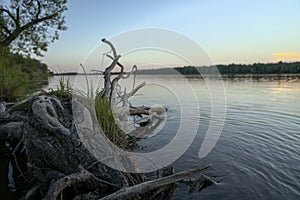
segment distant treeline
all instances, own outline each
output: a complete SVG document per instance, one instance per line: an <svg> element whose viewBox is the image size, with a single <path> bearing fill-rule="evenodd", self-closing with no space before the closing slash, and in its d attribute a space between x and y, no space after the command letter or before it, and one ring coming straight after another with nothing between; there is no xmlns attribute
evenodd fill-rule
<svg viewBox="0 0 300 200"><path fill-rule="evenodd" d="M287 63L283 62L276 63L269 63L263 64L265 63L243 64L238 64L220 65L210 66L196 67L190 66L171 68L152 69L140 70L136 74L174 74L178 73L185 75L200 74L215 74L216 70L216 67L221 74L285 74L300 73L300 62Z"/></svg>
<svg viewBox="0 0 300 200"><path fill-rule="evenodd" d="M103 72L91 73L83 73L73 72L69 72L55 73L51 72L52 75L57 76L67 76L82 75L103 75ZM111 72L111 75L118 75L121 73L119 72ZM124 74L127 74L125 71Z"/></svg>

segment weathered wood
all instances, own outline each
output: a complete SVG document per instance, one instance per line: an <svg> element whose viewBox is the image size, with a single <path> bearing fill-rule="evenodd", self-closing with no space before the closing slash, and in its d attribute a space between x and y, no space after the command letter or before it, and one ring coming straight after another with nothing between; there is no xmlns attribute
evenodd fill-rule
<svg viewBox="0 0 300 200"><path fill-rule="evenodd" d="M112 71L119 62L118 61L121 56L119 55L117 55L116 50L112 43L104 38L103 37L102 42L105 43L110 46L111 50L113 53L113 60L111 64L105 69L104 74L104 90L103 95L107 97L111 94L111 73Z"/></svg>
<svg viewBox="0 0 300 200"><path fill-rule="evenodd" d="M162 113L166 113L166 108L160 107L150 107L152 108L146 107L132 107L130 108L129 109L129 114L132 115L142 115L140 114L150 115L155 113L159 115L164 114Z"/></svg>
<svg viewBox="0 0 300 200"><path fill-rule="evenodd" d="M145 86L145 82L142 83L135 87L135 80L134 82L132 91L128 93L126 93L126 87L122 95L120 91L115 91L118 84L119 79L126 79L130 77L136 70L137 72L137 67L135 64L132 68L130 72L124 72L124 66L118 61L121 55L117 55L116 49L112 43L104 38L103 40L102 38L102 42L105 43L110 46L113 56L109 55L105 55L112 60L112 62L105 70L103 74L104 74L104 88L101 94L102 96L107 97L108 97L110 102L116 102L115 98L113 95L114 92L116 92L121 100L123 104L122 106L128 106L129 104L129 98L135 94L140 89ZM117 64L120 68L120 72L118 72L118 76L111 80L111 77L113 73L112 71L115 67Z"/></svg>
<svg viewBox="0 0 300 200"><path fill-rule="evenodd" d="M182 172L177 173L169 176L150 181L144 182L140 184L129 187L125 187L121 189L116 192L102 198L99 200L113 200L124 199L128 199L133 197L151 190L171 183L177 182L183 179L188 176L190 176L196 173L198 173L204 170L209 168L211 165L206 165L208 166L203 166L193 169Z"/></svg>
<svg viewBox="0 0 300 200"><path fill-rule="evenodd" d="M125 107L130 107L129 102L129 98L136 94L138 91L139 90L147 84L144 82L140 84L134 88L131 92L127 93L126 94L126 90L125 90L123 95L121 95L122 106Z"/></svg>
<svg viewBox="0 0 300 200"><path fill-rule="evenodd" d="M141 115L142 114L149 115L149 110L141 109L129 108L129 115Z"/></svg>
<svg viewBox="0 0 300 200"><path fill-rule="evenodd" d="M0 102L0 113L3 112L5 112L6 106L6 102L4 101L5 102Z"/></svg>
<svg viewBox="0 0 300 200"><path fill-rule="evenodd" d="M34 101L32 105L32 111L35 118L39 120L43 126L44 126L49 129L51 129L65 135L70 135L70 132L68 128L61 124L57 113L55 108L53 107L57 107L58 111L59 112L63 114L61 115L65 115L64 110L59 100L58 99L41 95L43 96L38 96Z"/></svg>
<svg viewBox="0 0 300 200"><path fill-rule="evenodd" d="M102 42L108 44L110 47L113 53L114 58L117 58L117 55L116 50L113 44L109 41L104 38L101 40Z"/></svg>
<svg viewBox="0 0 300 200"><path fill-rule="evenodd" d="M69 187L79 182L84 182L95 178L93 175L86 170L84 169L83 169L79 172L77 172L64 177L51 184L45 197L45 200L56 200L58 195L67 187Z"/></svg>
<svg viewBox="0 0 300 200"><path fill-rule="evenodd" d="M135 64L132 68L131 71L126 73L125 71L124 73L124 67L121 63L117 62L117 65L122 69L120 70L122 71L118 72L118 76L114 78L111 82L111 85L109 99L111 102L114 101L113 93L116 92L115 90L119 80L122 79L128 79L136 70L137 72L137 67ZM105 55L109 58L114 61L116 59L110 55ZM112 72L111 73L112 75ZM121 98L121 95L120 96Z"/></svg>
<svg viewBox="0 0 300 200"><path fill-rule="evenodd" d="M118 76L114 78L111 82L111 87L109 96L109 100L112 101L113 101L113 93L115 90L116 86L118 82L122 77L124 72L124 66L118 62L117 61L117 65L121 68L121 70L118 75ZM112 56L108 55L106 56L110 58L113 60L115 59Z"/></svg>

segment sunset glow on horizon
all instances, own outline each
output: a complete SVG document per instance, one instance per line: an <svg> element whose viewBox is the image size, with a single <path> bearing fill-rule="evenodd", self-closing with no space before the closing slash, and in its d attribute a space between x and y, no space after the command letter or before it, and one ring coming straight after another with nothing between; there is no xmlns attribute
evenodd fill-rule
<svg viewBox="0 0 300 200"><path fill-rule="evenodd" d="M291 62L300 61L300 53L294 52L279 52L277 53L273 53L273 55L272 55L275 62L282 61L287 62Z"/></svg>

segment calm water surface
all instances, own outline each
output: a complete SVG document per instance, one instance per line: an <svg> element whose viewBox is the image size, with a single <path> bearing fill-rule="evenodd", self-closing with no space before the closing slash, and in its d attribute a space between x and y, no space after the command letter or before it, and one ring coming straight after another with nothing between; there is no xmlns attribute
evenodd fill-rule
<svg viewBox="0 0 300 200"><path fill-rule="evenodd" d="M300 81L300 77L278 77L274 76L257 78L250 77L228 78L223 80L227 98L226 107L226 119L221 136L213 150L203 159L198 159L198 153L209 124L211 110L210 95L203 80L196 78L189 78L188 80L195 92L200 109L200 116L195 116L192 107L187 103L181 104L176 96L167 88L174 87L184 90L185 83L184 78L180 79L169 76L137 76L137 82L145 81L151 83L140 91L138 95L130 101L135 105L150 105L159 104L169 107L168 119L164 127L147 139L138 142L143 148L136 151L147 152L159 149L168 143L174 136L178 130L179 122L195 124L199 123L198 133L190 148L176 162L172 164L177 172L193 168L202 165L211 163L213 167L205 172L219 182L217 185L210 186L199 193L188 193L188 187L180 183L176 192L175 199L244 199L248 200L259 199L300 199ZM85 82L84 75L76 80L84 88ZM54 77L50 82L49 87L55 87L58 77ZM193 101L193 94L185 94L185 101ZM90 76L89 81L98 80L98 76ZM183 109L189 111L189 115L181 115ZM130 83L124 83L128 88L130 87ZM69 77L71 82L76 77ZM188 136L190 130L186 130Z"/></svg>

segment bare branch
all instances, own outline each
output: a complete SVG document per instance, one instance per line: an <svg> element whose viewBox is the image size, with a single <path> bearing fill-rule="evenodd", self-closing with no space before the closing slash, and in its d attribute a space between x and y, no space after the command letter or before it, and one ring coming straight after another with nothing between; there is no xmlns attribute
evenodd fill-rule
<svg viewBox="0 0 300 200"><path fill-rule="evenodd" d="M11 31L6 27L8 26L3 25L5 24L0 23L0 27L9 35L11 34Z"/></svg>
<svg viewBox="0 0 300 200"><path fill-rule="evenodd" d="M117 65L121 68L124 68L124 66L120 63L118 61ZM106 56L111 59L114 60L114 58L110 55L107 54Z"/></svg>
<svg viewBox="0 0 300 200"><path fill-rule="evenodd" d="M111 83L110 95L109 97L110 101L112 100L112 96L115 88L118 82L122 77L124 72L124 67L121 63L117 62L117 64L121 69L121 70L118 76L114 78L112 82ZM113 60L115 59L110 55L105 55L109 58Z"/></svg>
<svg viewBox="0 0 300 200"><path fill-rule="evenodd" d="M123 97L122 96L121 91L121 87L118 83L116 86L116 91L119 98Z"/></svg>
<svg viewBox="0 0 300 200"><path fill-rule="evenodd" d="M86 170L82 170L82 171L72 174L69 175L59 179L55 182L52 184L51 184L45 197L45 200L56 200L60 192L67 187L79 182L84 182L94 177L93 176L93 175Z"/></svg>
<svg viewBox="0 0 300 200"><path fill-rule="evenodd" d="M130 93L126 93L126 87L123 94L121 97L121 100L124 108L124 106L129 106L129 98L132 96L140 89L147 84L144 82L142 83L133 89Z"/></svg>
<svg viewBox="0 0 300 200"><path fill-rule="evenodd" d="M110 46L114 56L113 57L109 56L107 56L113 60L114 61L110 64L111 65L107 67L104 72L104 95L107 96L109 95L110 100L111 99L112 93L112 88L111 90L112 85L111 80L111 72L114 68L117 65L121 66L121 70L125 68L118 62L118 61L121 56L119 55L117 55L116 50L112 43L107 40L105 38L101 40ZM116 79L115 83L117 81ZM114 84L113 88L115 86Z"/></svg>
<svg viewBox="0 0 300 200"><path fill-rule="evenodd" d="M41 12L41 4L39 0L37 0L37 4L38 4L36 16L35 18L38 19Z"/></svg>
<svg viewBox="0 0 300 200"><path fill-rule="evenodd" d="M129 93L128 94L129 97L134 95L137 91L146 85L146 82L144 82L138 85L138 86L133 89L135 90L133 90Z"/></svg>
<svg viewBox="0 0 300 200"><path fill-rule="evenodd" d="M131 71L125 74L126 73L123 73L122 78L122 79L126 79L133 74L133 72L137 71L137 67L138 66L134 65L131 70ZM118 61L117 65L122 69L123 68L124 70L124 66L120 63ZM110 55L106 55L107 57L113 60L115 59Z"/></svg>
<svg viewBox="0 0 300 200"><path fill-rule="evenodd" d="M105 69L104 74L104 95L106 95L106 97L109 93L110 95L111 87L111 81L110 83L111 77L111 72L117 64L118 62L118 58L119 60L120 56L117 56L111 64L110 66Z"/></svg>
<svg viewBox="0 0 300 200"><path fill-rule="evenodd" d="M110 99L111 101L113 93L113 92L115 88L118 81L122 78L122 79L126 79L130 77L136 70L137 72L137 67L135 64L132 68L131 71L125 74L124 70L124 66L121 63L117 62L117 64L121 69L120 73L119 74L116 78L114 78L111 84ZM105 55L109 58L113 60L116 60L110 55ZM123 99L128 98L134 94L129 93L127 96L129 96ZM133 87L133 92L136 93L140 88L137 88L137 90L134 92L134 89ZM143 85L141 86L139 87L141 87L145 86ZM125 94L123 95L126 95L126 91ZM120 97L119 93L118 96Z"/></svg>
<svg viewBox="0 0 300 200"><path fill-rule="evenodd" d="M113 55L116 60L117 56L116 50L112 43L104 38L101 40L101 41L109 45L111 48L113 52Z"/></svg>
<svg viewBox="0 0 300 200"><path fill-rule="evenodd" d="M130 77L133 73L133 72L137 71L137 67L138 66L134 65L131 70L131 71L126 74L123 76L121 77L124 79L126 79Z"/></svg>
<svg viewBox="0 0 300 200"><path fill-rule="evenodd" d="M7 9L3 8L0 8L0 12L4 12L8 14L8 15L14 22L17 27L18 27L19 22L17 20L13 14Z"/></svg>
<svg viewBox="0 0 300 200"><path fill-rule="evenodd" d="M59 179L55 182L51 184L49 188L45 197L45 200L56 200L58 195L67 187L68 187L80 182L85 182L91 180L95 180L99 183L97 184L103 184L108 185L114 188L118 189L121 187L119 186L100 179L98 178L88 171L80 166L78 167L82 170L81 171L65 176Z"/></svg>
<svg viewBox="0 0 300 200"><path fill-rule="evenodd" d="M212 165L207 165L190 170L182 172L177 173L169 176L164 177L154 180L141 183L130 187L126 187L121 189L116 192L102 198L99 200L111 200L124 199L128 199L134 197L138 195L162 186L177 182L183 179L188 176L190 176L196 173L198 173L210 167Z"/></svg>
<svg viewBox="0 0 300 200"><path fill-rule="evenodd" d="M111 72L117 64L120 57L121 57L119 54L113 61L110 66L105 69L105 72L107 70Z"/></svg>
<svg viewBox="0 0 300 200"><path fill-rule="evenodd" d="M94 69L90 71L93 72L97 72L103 74L104 72L100 70L96 70Z"/></svg>
<svg viewBox="0 0 300 200"><path fill-rule="evenodd" d="M111 84L110 97L109 96L111 102L113 94L113 93L118 82L122 77L122 76L124 72L124 68L120 63L119 67L120 65L121 70L118 76L114 78Z"/></svg>

